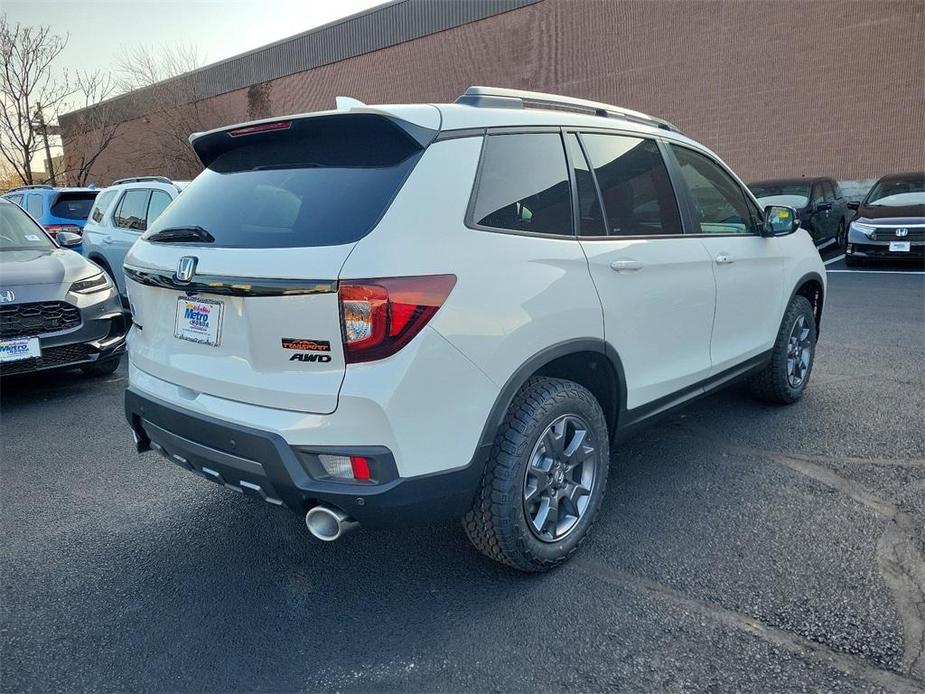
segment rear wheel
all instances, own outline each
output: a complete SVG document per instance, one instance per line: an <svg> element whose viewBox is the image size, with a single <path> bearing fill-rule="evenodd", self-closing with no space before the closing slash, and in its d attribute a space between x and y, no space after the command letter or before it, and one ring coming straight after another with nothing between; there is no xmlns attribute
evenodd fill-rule
<svg viewBox="0 0 925 694"><path fill-rule="evenodd" d="M784 315L769 363L763 370L750 379L750 387L755 396L767 402L783 404L790 404L801 398L809 381L813 364L817 333L814 314L810 303L804 296L795 296L791 301Z"/></svg>
<svg viewBox="0 0 925 694"><path fill-rule="evenodd" d="M609 442L607 425L599 403L588 390L571 381L542 377L531 379L514 399L500 429L475 502L463 521L467 535L477 549L490 558L523 571L534 572L549 570L567 560L583 542L598 512L606 485L609 462Z"/></svg>
<svg viewBox="0 0 925 694"><path fill-rule="evenodd" d="M118 369L121 358L121 354L116 356L98 360L93 363L80 367L84 374L95 377L107 375L111 374Z"/></svg>

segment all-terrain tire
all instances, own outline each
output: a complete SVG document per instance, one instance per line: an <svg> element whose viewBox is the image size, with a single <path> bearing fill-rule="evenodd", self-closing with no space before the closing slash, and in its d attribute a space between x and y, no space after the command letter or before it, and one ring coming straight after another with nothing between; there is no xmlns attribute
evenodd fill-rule
<svg viewBox="0 0 925 694"><path fill-rule="evenodd" d="M514 398L499 430L483 476L480 489L471 509L462 520L466 534L477 549L490 558L525 572L546 571L566 561L584 541L600 507L606 485L609 462L609 440L607 423L600 404L588 390L575 382L547 377L537 377L529 380ZM558 541L542 541L534 531L528 518L524 499L527 470L540 439L554 423L575 416L586 425L593 453L585 453L587 463L593 466L593 479L585 508L571 529Z"/></svg>
<svg viewBox="0 0 925 694"><path fill-rule="evenodd" d="M791 404L801 398L809 381L813 365L817 332L813 308L806 298L798 295L792 299L785 312L773 347L770 361L764 369L750 378L749 383L752 394L757 398L766 402L780 404ZM789 361L790 357L791 339L796 323L802 318L803 327L809 330L808 339L810 347L809 362L801 381L796 386L791 382Z"/></svg>

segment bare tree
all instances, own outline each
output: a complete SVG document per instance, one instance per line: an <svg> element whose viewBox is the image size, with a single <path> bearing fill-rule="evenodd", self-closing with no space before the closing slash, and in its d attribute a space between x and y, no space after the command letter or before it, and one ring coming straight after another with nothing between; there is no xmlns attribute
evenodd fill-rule
<svg viewBox="0 0 925 694"><path fill-rule="evenodd" d="M181 76L200 67L204 61L202 55L195 47L181 44L154 49L139 44L124 50L118 65L120 90L136 91L136 98L143 98L147 103L145 121L149 136L142 139L138 155L159 173L183 177L195 175L202 167L188 140L190 133L206 129L205 122L192 81Z"/></svg>
<svg viewBox="0 0 925 694"><path fill-rule="evenodd" d="M0 112L0 154L26 185L34 183L31 164L42 144L36 134L33 123L38 117L48 122L57 117L60 108L71 93L66 74L55 80L50 67L66 46L68 39L52 34L48 26L32 27L9 23L3 14L0 18L0 57L2 64L0 71L0 97L2 101Z"/></svg>
<svg viewBox="0 0 925 694"><path fill-rule="evenodd" d="M67 156L62 173L79 185L87 185L93 165L119 135L122 123L116 112L114 103L108 100L118 92L117 82L112 74L100 71L77 73L75 95L71 105L79 109L61 130L62 143Z"/></svg>

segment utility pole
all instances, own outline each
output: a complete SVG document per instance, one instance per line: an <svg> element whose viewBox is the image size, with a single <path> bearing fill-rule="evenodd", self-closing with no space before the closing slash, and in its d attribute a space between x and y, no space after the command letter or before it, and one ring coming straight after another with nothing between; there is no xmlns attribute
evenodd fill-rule
<svg viewBox="0 0 925 694"><path fill-rule="evenodd" d="M36 108L35 119L33 126L33 132L35 132L43 137L46 156L46 169L50 182L52 186L57 186L53 166L48 136L48 128L45 122L44 115L41 108L41 104L37 104Z"/></svg>

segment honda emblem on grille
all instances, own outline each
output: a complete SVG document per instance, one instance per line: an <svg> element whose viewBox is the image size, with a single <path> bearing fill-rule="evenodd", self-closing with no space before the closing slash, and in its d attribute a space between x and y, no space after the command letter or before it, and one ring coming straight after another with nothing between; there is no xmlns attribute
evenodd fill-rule
<svg viewBox="0 0 925 694"><path fill-rule="evenodd" d="M192 256L184 256L179 260L175 276L176 282L183 284L188 284L194 276L198 259Z"/></svg>
<svg viewBox="0 0 925 694"><path fill-rule="evenodd" d="M908 229L906 228L898 228L895 233L897 237L906 237L908 234Z"/></svg>
<svg viewBox="0 0 925 694"><path fill-rule="evenodd" d="M15 299L15 295L13 291L9 290L0 290L0 303L12 303Z"/></svg>

